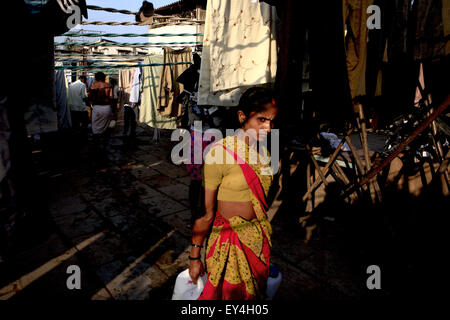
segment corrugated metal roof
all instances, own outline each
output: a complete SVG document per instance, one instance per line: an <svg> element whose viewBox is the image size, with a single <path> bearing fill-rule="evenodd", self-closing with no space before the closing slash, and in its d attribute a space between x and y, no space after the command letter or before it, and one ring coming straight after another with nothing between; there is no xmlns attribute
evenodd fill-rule
<svg viewBox="0 0 450 320"><path fill-rule="evenodd" d="M164 1L163 0L164 4L157 8L154 9L156 10L163 9L167 9L166 8L171 6L177 3L183 2L183 0L176 1L170 0L166 0L168 1Z"/></svg>
<svg viewBox="0 0 450 320"><path fill-rule="evenodd" d="M172 1L169 3L165 5L155 9L156 10L162 10L170 8L174 6L178 6L182 5L184 1L182 0L178 0L180 1Z"/></svg>
<svg viewBox="0 0 450 320"><path fill-rule="evenodd" d="M164 6L158 7L160 8L155 9L155 13L160 13L166 11L179 9L177 10L191 10L195 9L197 4L199 4L205 7L206 7L206 0L184 0L174 1L172 0L170 3Z"/></svg>

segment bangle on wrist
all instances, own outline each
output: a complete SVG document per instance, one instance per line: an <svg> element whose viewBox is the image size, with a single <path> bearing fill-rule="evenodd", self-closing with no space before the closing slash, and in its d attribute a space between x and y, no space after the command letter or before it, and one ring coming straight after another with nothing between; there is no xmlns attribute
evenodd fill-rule
<svg viewBox="0 0 450 320"><path fill-rule="evenodd" d="M191 246L194 247L203 248L203 245L199 245L192 243Z"/></svg>
<svg viewBox="0 0 450 320"><path fill-rule="evenodd" d="M188 259L192 261L193 260L200 260L201 258L201 256L195 257L193 257L189 256Z"/></svg>

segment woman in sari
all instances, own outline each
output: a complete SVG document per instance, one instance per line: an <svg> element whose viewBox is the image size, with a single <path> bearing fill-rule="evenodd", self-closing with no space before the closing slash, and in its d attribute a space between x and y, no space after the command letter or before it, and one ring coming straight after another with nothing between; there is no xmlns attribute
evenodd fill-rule
<svg viewBox="0 0 450 320"><path fill-rule="evenodd" d="M205 215L195 221L193 229L192 246L189 258L190 262L189 272L193 282L197 283L198 277L204 275L205 271L200 254L205 239L211 229L207 243L205 260L206 264L207 281L199 300L241 300L264 299L270 264L270 253L272 229L267 217L267 207L266 197L273 178L269 162L270 158L267 149L257 147L259 142L264 141L271 130L278 110L270 90L263 88L250 88L241 97L237 111L242 130L233 136L229 136L210 145L209 150L205 157L204 172L205 204Z"/></svg>

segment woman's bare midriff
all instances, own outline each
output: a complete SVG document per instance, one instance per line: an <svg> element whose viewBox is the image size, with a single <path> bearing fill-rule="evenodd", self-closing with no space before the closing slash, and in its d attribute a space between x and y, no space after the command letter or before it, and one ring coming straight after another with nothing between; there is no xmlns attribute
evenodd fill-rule
<svg viewBox="0 0 450 320"><path fill-rule="evenodd" d="M224 218L228 220L234 216L239 216L249 221L257 217L254 211L253 206L251 201L247 202L240 202L224 201L218 200L217 210Z"/></svg>

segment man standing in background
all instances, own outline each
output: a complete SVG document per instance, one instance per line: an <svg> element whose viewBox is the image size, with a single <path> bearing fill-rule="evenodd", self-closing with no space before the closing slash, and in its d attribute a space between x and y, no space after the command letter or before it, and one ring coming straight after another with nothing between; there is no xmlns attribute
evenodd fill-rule
<svg viewBox="0 0 450 320"><path fill-rule="evenodd" d="M111 107L113 115L114 120L118 120L117 114L118 96L118 89L119 91L118 81L114 78L110 78L109 84L113 87L113 94L114 98L111 103Z"/></svg>
<svg viewBox="0 0 450 320"><path fill-rule="evenodd" d="M84 139L87 138L87 127L88 129L89 118L86 104L87 100L86 80L88 79L83 75L79 77L79 80L73 83L69 87L69 104L71 112L72 122L72 126L75 132L79 136Z"/></svg>

